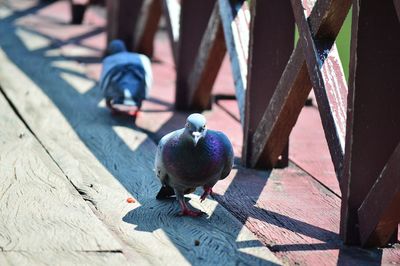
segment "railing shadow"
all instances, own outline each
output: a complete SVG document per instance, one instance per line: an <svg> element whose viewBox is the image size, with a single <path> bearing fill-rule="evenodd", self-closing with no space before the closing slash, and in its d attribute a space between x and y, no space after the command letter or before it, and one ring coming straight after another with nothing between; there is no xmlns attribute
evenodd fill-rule
<svg viewBox="0 0 400 266"><path fill-rule="evenodd" d="M148 176L140 176L132 182L132 176L120 170L122 168L129 169L133 167L129 160L119 161L106 154L96 146L95 142L89 141L93 137L99 137L96 132L91 132L88 136L87 127L92 123L100 124L112 141L116 140L119 153L132 158L140 156L125 143L114 130L112 126L122 126L134 130L138 129L128 117L112 117L108 111L98 106L102 97L99 90L94 87L83 95L58 75L62 70L57 70L51 67L51 62L58 60L73 60L77 58L55 57L48 57L44 66L42 62L47 50L57 48L72 42L71 41L59 42L53 46L34 51L29 51L14 32L16 28L12 23L19 18L44 8L49 4L42 4L33 8L18 12L0 22L0 36L8 36L0 39L0 45L10 59L28 76L36 83L58 108L73 128L81 140L104 167L140 202L141 206L127 213L123 220L138 226L134 230L152 232L161 229L166 233L171 241L188 261L194 263L200 260L208 264L217 264L219 260L218 256L213 257L210 255L220 253L227 257L235 254L223 254L228 251L236 253L244 264L249 261L265 265L266 261L240 251L239 249L249 247L257 247L261 244L256 241L246 241L236 242L236 246L226 247L219 245L224 242L217 239L227 237L236 237L240 234L241 226L233 226L229 233L220 231L216 232L211 230L215 227L212 222L221 222L221 217L204 217L197 219L177 216L178 206L173 200L161 201L154 200L160 185L154 175ZM335 233L272 211L255 207L256 203L268 181L270 172L261 172L262 177L253 183L251 197L246 197L239 188L256 180L248 179L248 170L239 167L237 173L233 178L224 195L215 195L216 200L220 203L214 213L219 213L225 207L244 224L250 217L325 242L317 244L300 244L276 245L268 247L275 252L333 250L339 250L337 265L354 264L361 264L375 265L380 264L382 259L382 250L363 250L342 245L339 236ZM157 142L163 133L175 129L177 124L182 125L187 114L182 113L178 115L173 115L152 138ZM46 73L54 76L53 84L57 84L57 87L49 86L48 79L38 74L35 63L36 61ZM72 39L76 42L100 33L99 29L95 30ZM187 237L195 234L203 248L195 249L193 237ZM140 187L146 187L147 192L143 193L134 188L133 183L140 183ZM229 204L222 198L230 195L230 199L237 198L237 202L233 201ZM153 97L151 101L168 105L168 103ZM31 65L26 63L24 55L32 57ZM210 229L209 234L199 234L203 229ZM70 74L82 75L80 73L69 70ZM82 126L82 121L89 122ZM157 217L149 220L148 217Z"/></svg>
<svg viewBox="0 0 400 266"><path fill-rule="evenodd" d="M16 34L17 27L12 23L22 17L46 7L50 3L37 6L24 12L15 13L4 20L0 21L0 36L7 36L7 38L0 38L0 46L14 64L40 88L59 110L83 143L97 159L107 170L112 175L137 199L141 206L127 214L123 220L138 226L135 230L154 232L161 228L167 235L170 240L186 259L193 264L217 264L222 261L233 263L229 259L236 258L235 263L244 264L250 262L260 265L270 264L266 260L243 252L239 249L251 246L263 246L258 242L230 242L233 246L225 246L227 237L236 240L243 226L239 224L222 224L220 222L235 219L223 219L223 217L204 217L197 219L175 216L178 211L178 206L175 201L155 201L155 196L160 186L159 181L152 172L153 162L144 162L143 168L147 171L142 175L136 172L131 162L142 155L136 152L147 148L140 146L133 151L115 131L112 127L119 126L135 129L132 119L119 116L113 117L109 111L98 105L102 98L100 91L94 87L83 93L78 91L59 75L65 71L51 65L53 61L69 59L64 57L45 57L47 50L58 48L71 42L54 42L48 47L32 51L28 50ZM105 138L113 142L108 152L99 148L97 139ZM99 33L96 28L92 31L73 38L75 43ZM201 247L196 249L189 235L193 235L199 238ZM95 125L100 131L87 130L91 125ZM68 70L68 74L75 74L81 77L81 73ZM124 154L124 160L120 156L114 157L116 153ZM219 204L214 212L220 212L221 207ZM149 219L151 215L158 219ZM130 168L135 174L129 173ZM30 33L35 33L32 28Z"/></svg>

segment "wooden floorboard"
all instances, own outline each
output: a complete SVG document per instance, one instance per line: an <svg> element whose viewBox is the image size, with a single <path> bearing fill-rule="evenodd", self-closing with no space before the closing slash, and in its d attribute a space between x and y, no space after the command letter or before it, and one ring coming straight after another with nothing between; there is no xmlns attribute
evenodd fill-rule
<svg viewBox="0 0 400 266"><path fill-rule="evenodd" d="M66 62L61 58L45 58L46 49L32 53L28 51L18 37L14 35L15 29L12 25L3 23L0 27L0 35L8 32L8 38L0 41L3 50L0 54L0 83L3 90L52 157L114 235L121 240L122 249L125 255L135 258L144 258L147 262L160 265L195 264L260 264L280 263L272 254L252 233L215 201L207 200L201 204L197 195L190 195L190 203L209 215L198 219L178 216L179 208L175 201L156 201L155 196L161 184L152 171L156 145L144 134L134 129L132 120L111 116L101 100L101 94L97 87L84 86L91 82L83 77L78 63ZM127 197L135 197L136 203L129 205L126 201ZM12 79L8 73L13 73Z"/></svg>
<svg viewBox="0 0 400 266"><path fill-rule="evenodd" d="M52 251L42 251L38 252L26 251L13 251L9 252L0 252L0 265L16 265L20 266L27 265L57 265L61 266L80 265L128 265L126 258L122 253L104 252L85 252L85 253L73 251L60 251L56 252Z"/></svg>
<svg viewBox="0 0 400 266"><path fill-rule="evenodd" d="M2 94L0 94L0 183L0 252L5 252L6 259L16 252L25 252L23 258L26 262L38 260L48 260L39 252L49 252L56 253L62 251L74 251L84 260L88 258L86 252L93 252L92 260L96 259L95 253L104 251L122 253L122 247L87 205L83 199L49 155L14 112ZM118 261L114 260L117 256L104 257L104 261L111 264L126 261L125 256L119 256Z"/></svg>
<svg viewBox="0 0 400 266"><path fill-rule="evenodd" d="M285 263L291 265L387 265L400 263L400 247L366 250L343 246L338 235L340 201L336 179L332 174L332 166L327 165L329 154L324 142L318 115L316 108L304 109L291 136L292 160L297 165L291 164L289 168L272 172L254 171L236 166L229 178L217 184L215 198L221 205L211 200L199 205L197 195L191 195L191 204L209 213L210 217L203 220L177 217L178 207L173 201L160 202L153 200L159 184L151 172L154 146L145 133L156 141L167 132L182 127L187 114L172 112L175 78L174 66L170 48L164 34L157 35L153 62L154 84L150 99L146 102L134 128L131 120L111 116L105 108L94 82L86 78L87 73L96 80L101 66L95 60L105 46L103 32L88 34L95 25L72 28L64 23L68 18L61 16L55 18L51 27L40 21L63 9L64 1L59 1L36 13L43 17L35 15L18 18L18 23L35 34L42 34L50 43L29 53L25 43L15 36L13 27L0 21L0 35L9 34L0 43L7 55L0 56L0 84L7 84L5 91L52 156L89 203L93 210L108 227L115 237L121 239L123 254L129 258L145 258L144 263L150 260L155 264L215 264L215 258L223 259L231 257L230 263L264 264L265 260L256 257L270 254L248 230L249 229ZM209 128L226 131L232 141L237 157L241 154L242 133L237 108L234 101L224 100L213 106L213 110L206 113ZM230 71L229 61L225 60L214 87L214 93L234 94L233 80ZM130 196L135 197L139 203L127 204L125 200ZM194 248L194 240L200 240L200 249ZM31 42L41 44L37 35ZM71 34L74 41L65 44ZM0 264L6 257L0 252ZM8 73L20 73L10 78ZM233 219L231 213L245 226Z"/></svg>

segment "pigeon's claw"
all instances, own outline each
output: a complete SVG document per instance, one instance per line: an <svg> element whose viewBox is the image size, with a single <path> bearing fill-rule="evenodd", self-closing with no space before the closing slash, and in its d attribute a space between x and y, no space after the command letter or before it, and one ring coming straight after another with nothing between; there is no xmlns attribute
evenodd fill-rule
<svg viewBox="0 0 400 266"><path fill-rule="evenodd" d="M212 195L212 188L210 187L203 187L204 189L204 191L200 198L201 202L202 202L206 199L208 195Z"/></svg>
<svg viewBox="0 0 400 266"><path fill-rule="evenodd" d="M179 193L178 195L178 193L176 194L180 205L181 209L180 215L182 216L186 216L197 217L202 215L204 213L200 211L196 211L189 209L184 200L183 195Z"/></svg>
<svg viewBox="0 0 400 266"><path fill-rule="evenodd" d="M180 214L182 216L198 217L204 214L203 212L199 211L195 211L191 210L188 208L184 209L183 209Z"/></svg>

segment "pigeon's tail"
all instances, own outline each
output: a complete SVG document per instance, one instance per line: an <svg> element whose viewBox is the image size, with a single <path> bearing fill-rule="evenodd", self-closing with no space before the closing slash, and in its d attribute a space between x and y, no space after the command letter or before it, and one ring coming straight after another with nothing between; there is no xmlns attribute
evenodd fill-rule
<svg viewBox="0 0 400 266"><path fill-rule="evenodd" d="M156 197L156 199L165 199L170 197L174 195L175 195L174 189L167 185L164 186L162 186Z"/></svg>

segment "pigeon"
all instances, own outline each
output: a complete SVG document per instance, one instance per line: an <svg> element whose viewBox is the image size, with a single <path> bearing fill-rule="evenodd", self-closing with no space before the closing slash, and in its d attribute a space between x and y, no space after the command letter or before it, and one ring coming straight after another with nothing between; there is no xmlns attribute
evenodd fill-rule
<svg viewBox="0 0 400 266"><path fill-rule="evenodd" d="M117 39L112 41L111 41L107 48L107 55L104 59L100 81L100 87L106 100L106 105L115 113L121 113L135 116L141 107L143 100L147 98L151 86L152 80L151 64L148 57L142 54L128 52L123 41Z"/></svg>
<svg viewBox="0 0 400 266"><path fill-rule="evenodd" d="M204 191L200 198L202 203L206 197L212 193L213 186L219 181L227 177L232 169L234 158L233 148L231 143L224 133L217 131L207 129L205 116L195 113L188 116L184 128L169 133L163 137L158 144L155 161L155 167L156 173L161 182L162 186L156 198L163 199L175 195L179 203L181 210L181 215L191 216L195 217L200 216L202 212L189 209L184 199L184 194L192 193L198 187L203 187Z"/></svg>

